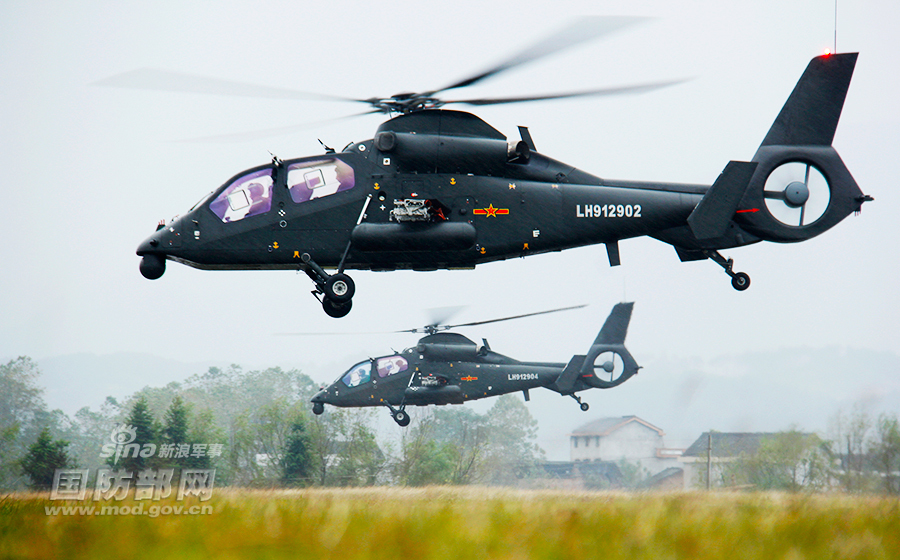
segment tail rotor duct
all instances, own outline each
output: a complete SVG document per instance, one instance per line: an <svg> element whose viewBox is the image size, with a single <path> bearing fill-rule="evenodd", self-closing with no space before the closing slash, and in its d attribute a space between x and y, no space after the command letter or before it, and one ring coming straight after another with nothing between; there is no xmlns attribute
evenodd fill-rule
<svg viewBox="0 0 900 560"><path fill-rule="evenodd" d="M831 197L831 189L828 181L822 172L816 166L806 162L792 161L777 166L768 176L763 191L766 207L770 214L782 224L793 227L805 227L815 222L826 213Z"/></svg>

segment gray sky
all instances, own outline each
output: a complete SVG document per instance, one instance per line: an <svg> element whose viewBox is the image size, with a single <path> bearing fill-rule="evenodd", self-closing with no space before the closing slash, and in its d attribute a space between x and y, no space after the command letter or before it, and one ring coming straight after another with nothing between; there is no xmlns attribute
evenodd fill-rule
<svg viewBox="0 0 900 560"><path fill-rule="evenodd" d="M352 273L358 287L353 310L345 320L329 319L311 296L308 277L292 272L208 272L171 264L162 279L150 282L139 275L135 249L160 220L181 213L239 171L269 161L269 151L284 159L322 153L317 138L336 148L371 137L382 118L377 115L337 122L290 135L236 143L189 143L181 140L317 121L361 110L341 103L219 97L95 87L92 82L126 71L148 67L329 94L365 97L441 87L493 64L583 14L653 16L653 21L504 74L465 93L497 96L574 90L689 77L688 83L633 97L570 100L478 109L477 114L511 138L526 124L540 151L604 178L711 183L730 159L750 159L809 60L833 47L835 5L830 1L555 2L487 3L481 1L368 3L243 1L199 2L39 2L6 0L0 4L1 160L5 214L0 223L0 361L27 354L37 360L72 353L144 352L179 361L241 363L248 367L299 366L323 382L360 357L414 344L414 335L293 338L273 336L276 332L394 330L425 324L429 307L468 305L454 320L464 322L588 302L588 309L464 331L472 339L488 338L495 350L521 359L562 360L586 350L613 304L624 299L637 301L628 345L638 360L732 354L763 348L844 346L894 351L898 337L897 185L893 165L900 147L898 69L900 5L885 0L840 3L837 50L861 52L834 144L865 193L876 197L861 213L814 240L794 245L762 244L726 252L754 281L748 292L736 293L721 269L711 262L680 263L672 247L647 238L621 242L622 266L610 270L603 246L484 265L472 271Z"/></svg>

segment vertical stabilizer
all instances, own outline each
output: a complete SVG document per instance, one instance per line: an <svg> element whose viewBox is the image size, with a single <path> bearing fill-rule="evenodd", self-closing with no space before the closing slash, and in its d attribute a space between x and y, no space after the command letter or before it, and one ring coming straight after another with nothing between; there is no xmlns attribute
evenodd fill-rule
<svg viewBox="0 0 900 560"><path fill-rule="evenodd" d="M790 145L831 146L855 66L858 53L847 53L821 56L812 59L763 141L761 146Z"/></svg>
<svg viewBox="0 0 900 560"><path fill-rule="evenodd" d="M633 302L616 304L592 345L606 345L623 344L625 340L634 304Z"/></svg>

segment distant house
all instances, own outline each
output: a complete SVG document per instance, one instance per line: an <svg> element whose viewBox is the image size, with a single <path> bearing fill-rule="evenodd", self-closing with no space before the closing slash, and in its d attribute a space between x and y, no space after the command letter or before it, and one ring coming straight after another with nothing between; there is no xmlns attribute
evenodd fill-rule
<svg viewBox="0 0 900 560"><path fill-rule="evenodd" d="M682 468L676 467L668 467L662 471L644 480L637 485L635 489L642 490L680 490L684 488L684 472Z"/></svg>
<svg viewBox="0 0 900 560"><path fill-rule="evenodd" d="M663 430L635 416L623 416L598 419L583 425L570 433L570 458L572 462L617 461L623 460L638 464L652 475L660 472L667 468L680 466L677 460L683 450L666 448L663 439L665 434Z"/></svg>
<svg viewBox="0 0 900 560"><path fill-rule="evenodd" d="M612 462L570 462L549 461L539 464L543 472L524 483L529 487L538 488L551 488L571 490L580 490L615 489L622 488L622 475L618 465Z"/></svg>
<svg viewBox="0 0 900 560"><path fill-rule="evenodd" d="M683 481L685 489L706 488L707 468L712 487L731 486L722 478L727 466L741 457L753 456L758 451L763 440L776 435L771 433L753 433L739 432L735 433L721 432L704 432L678 459L684 471Z"/></svg>

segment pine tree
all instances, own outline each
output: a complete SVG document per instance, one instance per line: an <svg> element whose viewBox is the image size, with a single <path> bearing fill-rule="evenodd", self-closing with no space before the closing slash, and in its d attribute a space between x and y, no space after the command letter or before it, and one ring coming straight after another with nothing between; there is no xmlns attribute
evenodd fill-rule
<svg viewBox="0 0 900 560"><path fill-rule="evenodd" d="M29 486L35 490L47 490L51 487L56 469L62 469L74 467L74 462L69 456L66 449L70 442L61 440L53 441L48 428L44 428L39 435L37 440L31 447L21 462L22 472L30 478L31 482Z"/></svg>
<svg viewBox="0 0 900 560"><path fill-rule="evenodd" d="M125 423L135 430L136 437L131 443L138 445L140 452L150 456L144 458L139 454L127 453L122 462L122 468L126 471L135 473L149 467L151 457L155 456L157 432L153 417L150 411L146 398L142 397L135 402ZM148 453L148 448L152 443L153 453Z"/></svg>
<svg viewBox="0 0 900 560"><path fill-rule="evenodd" d="M188 430L190 410L180 395L176 395L169 407L166 411L164 417L164 423L161 435L162 443L178 445L188 443ZM173 455L167 461L170 465L184 468L190 463L190 457L175 458Z"/></svg>
<svg viewBox="0 0 900 560"><path fill-rule="evenodd" d="M286 443L284 458L284 464L283 483L288 486L296 486L303 485L305 480L311 475L311 463L306 432L305 427L302 421L298 419L292 424L290 434Z"/></svg>

